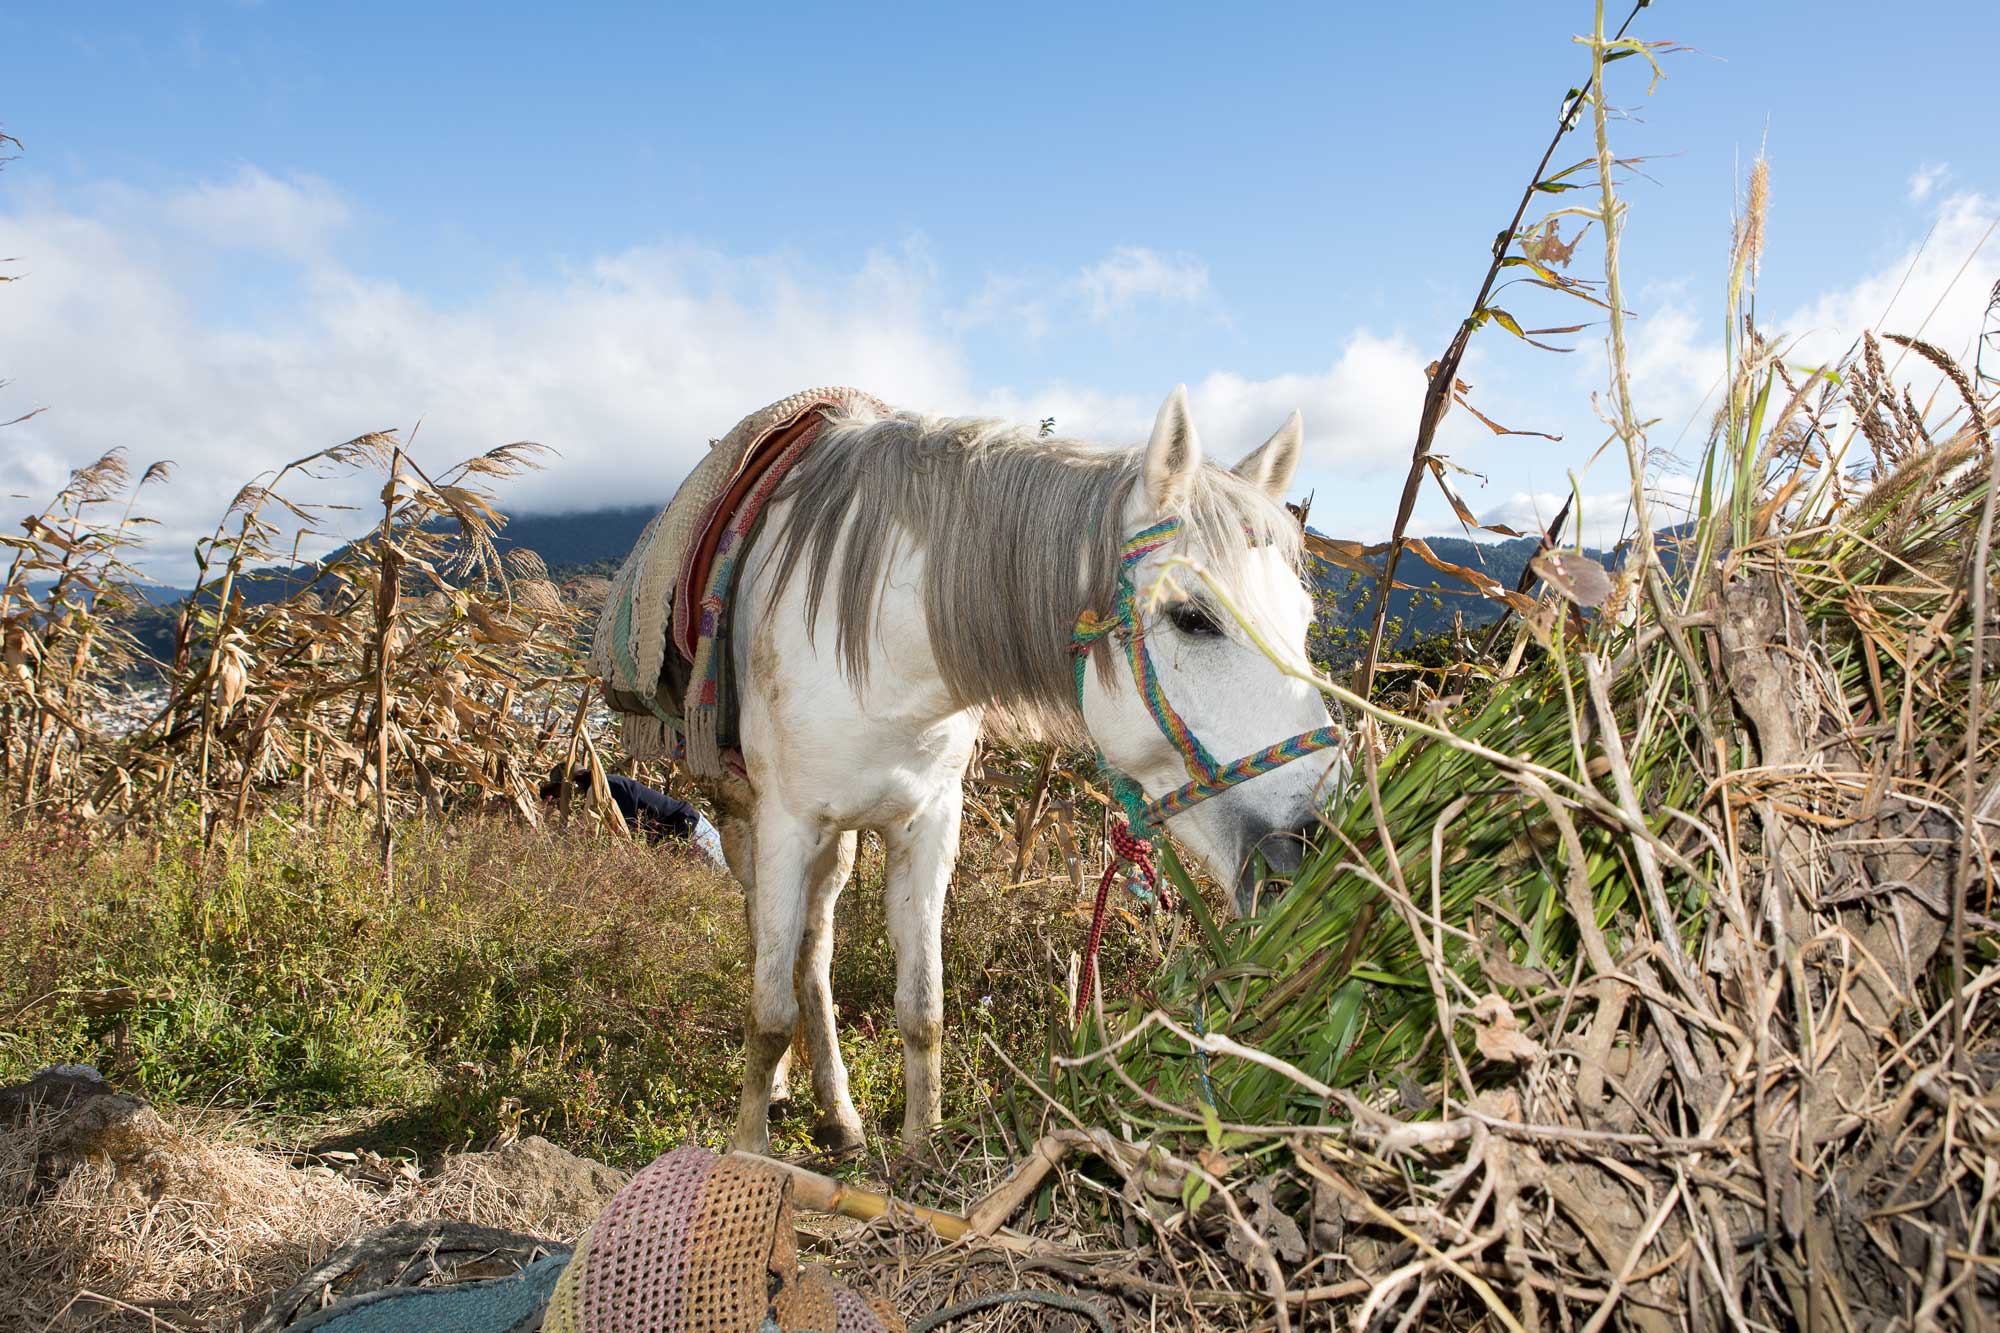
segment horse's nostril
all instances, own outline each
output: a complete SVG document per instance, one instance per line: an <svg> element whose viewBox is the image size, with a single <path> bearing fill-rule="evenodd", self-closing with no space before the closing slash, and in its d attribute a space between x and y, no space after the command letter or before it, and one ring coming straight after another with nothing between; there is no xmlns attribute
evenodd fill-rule
<svg viewBox="0 0 2000 1333"><path fill-rule="evenodd" d="M1274 873L1289 875L1297 871L1303 862L1306 845L1306 830L1294 829L1268 835L1260 842L1259 848Z"/></svg>
<svg viewBox="0 0 2000 1333"><path fill-rule="evenodd" d="M1270 830L1253 840L1247 848L1236 886L1236 894L1239 911L1246 916L1255 913L1260 902L1267 901L1285 888L1303 864L1312 826Z"/></svg>

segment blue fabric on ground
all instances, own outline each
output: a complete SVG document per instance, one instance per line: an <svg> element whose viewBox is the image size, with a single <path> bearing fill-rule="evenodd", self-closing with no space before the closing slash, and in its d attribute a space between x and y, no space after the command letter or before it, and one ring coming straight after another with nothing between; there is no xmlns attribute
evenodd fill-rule
<svg viewBox="0 0 2000 1333"><path fill-rule="evenodd" d="M692 803L668 795L624 775L611 775L607 779L611 797L631 827L646 837L685 839L719 866L725 864L719 833Z"/></svg>
<svg viewBox="0 0 2000 1333"><path fill-rule="evenodd" d="M340 1302L291 1325L286 1333L512 1333L516 1330L536 1328L570 1255L565 1252L541 1258L511 1278L426 1288L390 1288Z"/></svg>

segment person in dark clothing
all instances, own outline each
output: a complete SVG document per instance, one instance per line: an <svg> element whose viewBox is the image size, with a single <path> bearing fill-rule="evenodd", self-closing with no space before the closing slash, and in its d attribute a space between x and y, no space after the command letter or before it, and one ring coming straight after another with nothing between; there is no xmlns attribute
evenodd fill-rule
<svg viewBox="0 0 2000 1333"><path fill-rule="evenodd" d="M606 781L612 800L634 833L656 842L673 840L691 843L716 865L724 864L718 832L695 806L623 775L607 775ZM559 772L544 783L539 793L544 804L557 800L564 780ZM580 768L569 776L573 792L588 793L591 781L589 768Z"/></svg>

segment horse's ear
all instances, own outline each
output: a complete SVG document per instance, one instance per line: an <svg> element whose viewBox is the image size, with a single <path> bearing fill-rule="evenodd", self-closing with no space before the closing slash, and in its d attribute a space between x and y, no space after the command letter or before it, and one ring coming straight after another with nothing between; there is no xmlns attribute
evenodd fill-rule
<svg viewBox="0 0 2000 1333"><path fill-rule="evenodd" d="M1145 456L1144 477L1147 494L1157 512L1166 513L1179 510L1187 499L1201 463L1201 450L1190 415L1185 385L1177 385L1160 408Z"/></svg>
<svg viewBox="0 0 2000 1333"><path fill-rule="evenodd" d="M1239 476L1264 490L1272 499L1282 501L1289 487L1301 454L1303 430L1301 415L1296 409L1272 436L1261 446L1237 464L1233 470Z"/></svg>

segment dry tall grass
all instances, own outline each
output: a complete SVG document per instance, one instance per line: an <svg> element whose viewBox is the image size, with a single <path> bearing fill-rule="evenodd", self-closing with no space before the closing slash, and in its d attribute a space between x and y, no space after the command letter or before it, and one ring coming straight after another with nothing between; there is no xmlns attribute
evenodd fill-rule
<svg viewBox="0 0 2000 1333"><path fill-rule="evenodd" d="M169 1114L111 1096L58 1112L34 1111L20 1124L0 1128L0 1327L44 1330L217 1330L241 1327L273 1296L355 1237L400 1223L465 1222L564 1245L576 1239L624 1175L574 1161L541 1143L449 1158L432 1174L412 1160L346 1152L310 1156L256 1144L242 1125L217 1114ZM89 1138L79 1136L79 1119L89 1121Z"/></svg>
<svg viewBox="0 0 2000 1333"><path fill-rule="evenodd" d="M140 493L169 476L168 464L153 464L131 488L126 460L115 452L80 470L18 537L0 537L14 551L0 594L6 672L0 679L0 796L17 817L60 813L111 831L148 828L178 807L197 810L207 836L241 834L251 816L281 797L306 824L355 808L375 815L385 867L392 864L391 834L401 816L508 806L536 822L535 784L555 762L603 765L587 723L587 685L577 666L582 611L530 550L500 555L492 539L504 521L482 483L534 464L536 446L509 444L464 461L433 479L392 434L374 433L299 459L243 488L198 552L197 589L180 607L170 651L153 665L165 680L165 704L138 728L115 736L99 719L141 654L119 616L130 604ZM301 539L320 535L325 512L288 492L357 470L382 476L378 525L303 578L289 577ZM277 519L292 530L288 553Z"/></svg>

